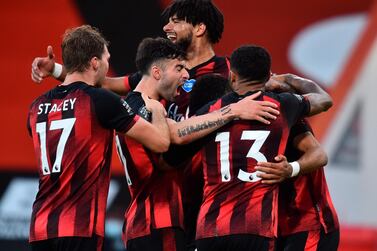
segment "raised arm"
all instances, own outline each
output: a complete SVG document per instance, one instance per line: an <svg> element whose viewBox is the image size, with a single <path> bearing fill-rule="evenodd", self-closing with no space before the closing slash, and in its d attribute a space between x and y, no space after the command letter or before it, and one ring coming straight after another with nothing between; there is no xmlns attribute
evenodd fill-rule
<svg viewBox="0 0 377 251"><path fill-rule="evenodd" d="M35 57L32 63L31 76L32 80L36 83L41 83L45 78L49 77L53 77L62 83L64 81L67 74L63 65L56 63L55 59L55 55L53 52L52 46L47 46L47 55L44 57ZM125 77L106 77L102 85L103 88L107 89L116 93L120 95L126 95L130 90L124 85Z"/></svg>
<svg viewBox="0 0 377 251"><path fill-rule="evenodd" d="M293 143L295 148L303 152L302 156L298 160L294 160L299 164L299 169L296 164L295 171L293 173L293 166L292 162L288 162L287 158L285 156L281 155L276 156L275 159L276 163L270 162L258 162L258 163L255 169L261 172L258 176L262 178L262 183L271 184L279 183L286 179L299 175L302 175L310 173L327 164L328 159L327 155L319 143L315 138L312 133L306 132L295 136Z"/></svg>
<svg viewBox="0 0 377 251"><path fill-rule="evenodd" d="M271 77L273 81L274 80L282 82L288 85L292 88L293 92L305 96L310 102L311 106L309 116L314 115L327 110L333 105L332 99L328 93L321 88L318 84L313 81L308 79L302 78L293 74L283 74L281 75L275 75Z"/></svg>
<svg viewBox="0 0 377 251"><path fill-rule="evenodd" d="M274 103L267 101L255 101L254 99L262 93L258 92L245 98L236 103L231 104L213 112L199 116L195 116L177 123L171 120L169 122L171 142L175 144L186 144L205 136L219 128L234 119L237 118L248 120L256 120L266 124L270 124L269 119L276 119L276 116L280 114L276 108L278 107Z"/></svg>
<svg viewBox="0 0 377 251"><path fill-rule="evenodd" d="M47 49L47 56L45 57L37 57L33 60L32 64L31 75L32 80L37 83L41 83L43 79L53 75L54 73L54 77L58 80L62 82L63 82L66 76L66 72L64 68L59 64L58 63L56 67L55 58L55 53L54 55L52 46L48 46Z"/></svg>

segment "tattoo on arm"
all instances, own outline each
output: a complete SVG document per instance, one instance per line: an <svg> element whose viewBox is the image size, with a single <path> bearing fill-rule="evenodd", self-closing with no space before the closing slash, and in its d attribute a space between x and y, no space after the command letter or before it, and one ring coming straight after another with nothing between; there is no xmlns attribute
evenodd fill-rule
<svg viewBox="0 0 377 251"><path fill-rule="evenodd" d="M178 129L178 135L179 137L183 137L199 131L215 127L220 127L224 125L228 122L228 120L220 119L219 119L215 121L206 121L200 124L198 124L194 126L189 126L182 129Z"/></svg>
<svg viewBox="0 0 377 251"><path fill-rule="evenodd" d="M231 106L227 105L219 110L222 118L220 118L214 121L204 121L198 124L184 127L184 128L176 130L179 137L182 137L193 134L193 133L212 128L216 127L217 128L218 128L226 124L233 119L228 118L223 118L228 116L228 114L232 112Z"/></svg>

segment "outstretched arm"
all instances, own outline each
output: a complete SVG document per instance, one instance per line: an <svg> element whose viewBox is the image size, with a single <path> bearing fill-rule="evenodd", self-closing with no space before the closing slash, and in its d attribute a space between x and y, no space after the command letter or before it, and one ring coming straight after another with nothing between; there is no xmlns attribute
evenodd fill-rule
<svg viewBox="0 0 377 251"><path fill-rule="evenodd" d="M177 144L186 144L205 136L219 128L234 119L237 118L248 120L256 120L266 124L270 124L270 119L276 119L276 116L279 115L276 104L268 101L255 101L254 99L262 93L260 91L237 102L210 113L199 116L195 116L177 123L169 119L170 135L172 143Z"/></svg>
<svg viewBox="0 0 377 251"><path fill-rule="evenodd" d="M294 172L293 171L292 162L289 163L287 159L284 155L279 155L275 157L276 163L270 162L258 162L258 163L255 169L261 172L258 176L262 178L262 183L269 184L274 184L279 183L286 179L293 177L297 175L301 175L310 173L326 165L328 160L327 155L319 143L315 138L312 133L306 132L296 136L294 139L294 147L304 153L297 161L300 168Z"/></svg>
<svg viewBox="0 0 377 251"><path fill-rule="evenodd" d="M41 83L45 78L49 77L53 77L63 83L67 74L65 69L63 65L56 63L55 59L55 55L53 52L52 46L47 46L47 55L44 57L35 57L32 63L31 76L32 80L36 83ZM116 93L120 95L126 95L129 91L124 84L125 78L124 76L122 77L106 77L102 85L103 88L107 89Z"/></svg>
<svg viewBox="0 0 377 251"><path fill-rule="evenodd" d="M300 94L306 97L310 102L310 106L311 106L309 114L311 116L327 110L333 105L332 99L328 93L321 88L318 84L313 81L308 79L302 78L293 74L283 74L279 75L272 75L271 79L288 85L289 88L282 86L283 89L290 89L295 93Z"/></svg>
<svg viewBox="0 0 377 251"><path fill-rule="evenodd" d="M126 87L124 83L125 81L125 76L121 76L123 77L106 77L101 87L109 90L118 94L119 95L125 95L131 90L127 88Z"/></svg>

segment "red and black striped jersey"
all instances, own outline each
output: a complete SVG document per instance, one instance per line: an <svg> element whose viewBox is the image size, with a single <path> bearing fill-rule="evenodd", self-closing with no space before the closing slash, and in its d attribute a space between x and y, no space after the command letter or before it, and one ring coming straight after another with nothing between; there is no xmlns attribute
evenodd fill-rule
<svg viewBox="0 0 377 251"><path fill-rule="evenodd" d="M204 189L203 200L197 222L197 239L235 234L254 234L269 237L277 236L277 220L278 186L262 184L254 168L258 161L273 161L275 156L284 153L290 128L300 117L307 114L310 108L308 101L301 96L286 93L278 94L264 92L258 99L270 101L276 103L280 110L280 114L276 120L272 121L269 126L256 121L235 120L209 135L202 150L204 181ZM212 104L201 108L197 113L201 114L215 110L237 101L243 97L233 92Z"/></svg>
<svg viewBox="0 0 377 251"><path fill-rule="evenodd" d="M317 230L323 227L326 233L333 231L339 228L339 224L336 212L332 202L325 178L324 168L322 167L313 172L305 175L300 175L292 179L286 180L280 185L279 200L279 234L284 236L303 231ZM313 132L307 120L301 120L292 127L285 154L290 162L299 159L302 153L293 146L293 141L296 136L306 132Z"/></svg>
<svg viewBox="0 0 377 251"><path fill-rule="evenodd" d="M182 176L182 172L178 170L166 171L159 170L157 166L158 164L159 155L152 152L136 141L128 137L117 134L116 139L118 153L125 169L127 183L128 183L131 196L131 202L125 214L125 223L123 231L123 239L126 244L128 240L151 234L151 229L156 229L170 227L181 227L183 230L183 213L181 193ZM151 114L146 110L144 101L139 92L131 92L125 100L135 112L146 120L150 120Z"/></svg>
<svg viewBox="0 0 377 251"><path fill-rule="evenodd" d="M139 117L135 115L119 96L105 90L88 85L82 82L77 82L66 86L58 86L36 99L30 107L28 122L28 128L33 140L35 153L38 161L40 179L38 192L33 206L30 230L30 241L35 241L59 237L71 236L90 237L94 234L104 237L104 225L106 205L110 175L109 171L112 149L113 128L122 133L129 131Z"/></svg>

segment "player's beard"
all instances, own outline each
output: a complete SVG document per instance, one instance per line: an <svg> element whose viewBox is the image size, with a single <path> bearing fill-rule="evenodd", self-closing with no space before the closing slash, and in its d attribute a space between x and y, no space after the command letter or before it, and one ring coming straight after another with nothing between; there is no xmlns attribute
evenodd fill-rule
<svg viewBox="0 0 377 251"><path fill-rule="evenodd" d="M162 98L168 101L173 102L175 99L175 94L177 89L172 87L170 83L170 85L162 84L159 93Z"/></svg>
<svg viewBox="0 0 377 251"><path fill-rule="evenodd" d="M182 50L187 52L187 51L190 46L192 42L193 36L193 34L190 30L190 32L187 36L182 38L176 41L178 42L176 43Z"/></svg>

